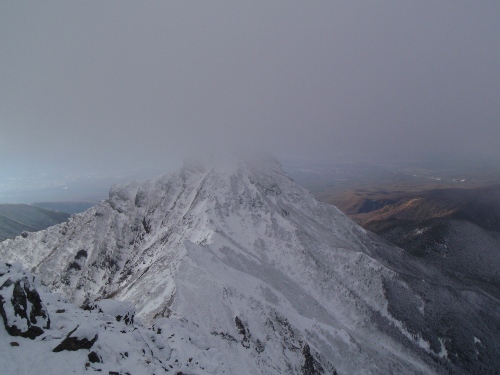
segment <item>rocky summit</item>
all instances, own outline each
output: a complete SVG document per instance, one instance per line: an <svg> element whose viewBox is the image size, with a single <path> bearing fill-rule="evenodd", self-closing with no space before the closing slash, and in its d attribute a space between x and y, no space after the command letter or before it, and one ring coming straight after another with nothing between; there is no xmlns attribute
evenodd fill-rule
<svg viewBox="0 0 500 375"><path fill-rule="evenodd" d="M46 350L53 364L64 355L75 359L59 365L66 372L86 373L106 370L117 373L250 374L494 374L500 367L499 296L474 287L457 277L420 263L418 259L361 228L333 206L320 202L289 178L275 159L268 157L249 160L188 160L179 171L140 183L136 182L112 187L107 200L59 225L0 243L0 261L21 263L35 275L48 299L53 300L52 293L60 293L70 301L47 304L47 315L72 323L41 327L42 333L34 339L16 338L19 346L7 346L10 331L1 333L2 349L21 354L23 346L43 351L49 336L54 340ZM15 365L16 355L2 358L13 372L38 373L33 359L26 355L25 366ZM102 333L102 326L109 323L127 339ZM70 340L80 343L76 350L64 349ZM4 306L10 299L2 294ZM114 339L121 350L113 349ZM60 313L51 310L56 304Z"/></svg>

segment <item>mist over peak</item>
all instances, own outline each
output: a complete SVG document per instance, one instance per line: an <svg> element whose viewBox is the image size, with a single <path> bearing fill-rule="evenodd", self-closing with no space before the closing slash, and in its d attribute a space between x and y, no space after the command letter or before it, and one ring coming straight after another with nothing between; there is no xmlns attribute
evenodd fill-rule
<svg viewBox="0 0 500 375"><path fill-rule="evenodd" d="M0 159L11 167L20 160L32 170L35 164L57 168L105 170L144 167L166 169L166 164L176 165L192 153L232 148L266 149L281 158L332 160L344 157L385 158L420 158L433 154L443 157L483 157L500 161L497 141L500 137L499 66L500 49L495 37L500 33L496 15L500 13L499 5L491 1L476 7L465 4L410 3L404 4L382 1L376 4L347 2L275 5L261 2L249 4L141 4L35 3L28 6L16 3L2 4L0 14L2 58L0 105L1 114Z"/></svg>

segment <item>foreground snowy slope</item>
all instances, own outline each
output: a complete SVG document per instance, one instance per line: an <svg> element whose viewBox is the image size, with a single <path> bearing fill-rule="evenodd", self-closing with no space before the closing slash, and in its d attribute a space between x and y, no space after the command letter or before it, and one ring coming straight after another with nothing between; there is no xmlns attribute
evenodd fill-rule
<svg viewBox="0 0 500 375"><path fill-rule="evenodd" d="M117 321L116 316L102 313L97 308L93 311L85 311L66 301L62 297L49 292L39 285L28 272L21 269L19 265L0 263L0 311L13 319L13 307L20 302L27 302L24 307L33 312L34 308L30 301L12 291L7 285L11 282L15 285L22 285L40 298L44 319L37 315L38 326L43 327L30 337L10 336L4 328L0 329L0 361L2 374L59 374L99 372L107 374L111 372L120 373L163 373L168 366L163 364L159 357L168 359L171 352L168 341L152 330L131 323L127 325L123 320ZM17 316L14 323L21 330L26 330L27 320ZM116 302L115 312L125 310L123 303ZM76 345L68 344L67 336L77 339Z"/></svg>
<svg viewBox="0 0 500 375"><path fill-rule="evenodd" d="M287 177L277 161L271 159L249 162L240 160L220 161L188 161L179 172L142 183L132 183L112 188L108 200L58 226L0 243L0 260L21 262L39 277L43 284L83 306L106 297L134 303L139 320L175 337L169 359L188 364L190 358L211 358L193 373L273 374L292 373L386 374L391 373L409 374L494 372L498 365L499 305L497 296L487 295L433 269L423 269L417 261L362 229L332 206L321 203Z"/></svg>

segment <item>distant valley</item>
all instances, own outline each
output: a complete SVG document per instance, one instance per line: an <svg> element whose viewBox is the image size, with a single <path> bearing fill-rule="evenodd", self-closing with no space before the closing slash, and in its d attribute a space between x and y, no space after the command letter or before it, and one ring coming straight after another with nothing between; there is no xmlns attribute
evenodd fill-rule
<svg viewBox="0 0 500 375"><path fill-rule="evenodd" d="M58 212L35 206L23 204L0 204L0 241L20 235L24 232L31 232L38 231L65 221L69 218L70 214L62 212Z"/></svg>
<svg viewBox="0 0 500 375"><path fill-rule="evenodd" d="M416 257L420 258L430 266L439 268L460 277L469 279L485 290L500 290L500 275L498 268L500 261L500 185L486 187L466 189L455 188L426 190L415 192L396 192L361 190L349 191L330 198L329 202L334 204L365 228L377 234Z"/></svg>
<svg viewBox="0 0 500 375"><path fill-rule="evenodd" d="M412 171L406 166L371 165L367 163L347 163L338 165L322 166L322 172L313 168L297 168L290 173L294 179L311 190L318 199L334 205L366 229L379 235L387 241L396 245L421 261L430 269L435 268L468 281L485 292L495 294L500 290L500 273L497 268L500 263L500 186L497 173L493 169L467 168L457 165L446 168L430 168L414 167Z"/></svg>

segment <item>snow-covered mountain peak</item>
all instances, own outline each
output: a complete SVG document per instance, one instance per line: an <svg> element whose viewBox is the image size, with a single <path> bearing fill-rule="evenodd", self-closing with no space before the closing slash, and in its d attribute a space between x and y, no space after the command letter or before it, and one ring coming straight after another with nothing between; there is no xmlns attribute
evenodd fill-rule
<svg viewBox="0 0 500 375"><path fill-rule="evenodd" d="M232 373L249 373L364 373L435 373L456 366L447 359L454 344L447 332L434 325L437 317L444 316L455 324L462 318L462 310L449 302L449 281L434 270L428 273L414 260L361 228L332 206L319 202L284 173L279 162L268 156L262 158L244 159L213 158L187 160L179 171L146 181L113 186L107 200L62 224L43 231L0 243L0 257L7 261L19 261L32 269L46 286L69 297L79 305L110 298L131 302L135 307L137 317L149 326L160 324L173 330L182 328L184 343L177 343L179 352L188 350L202 354L206 348L217 348L223 367L224 371ZM474 336L485 338L487 328Z"/></svg>

